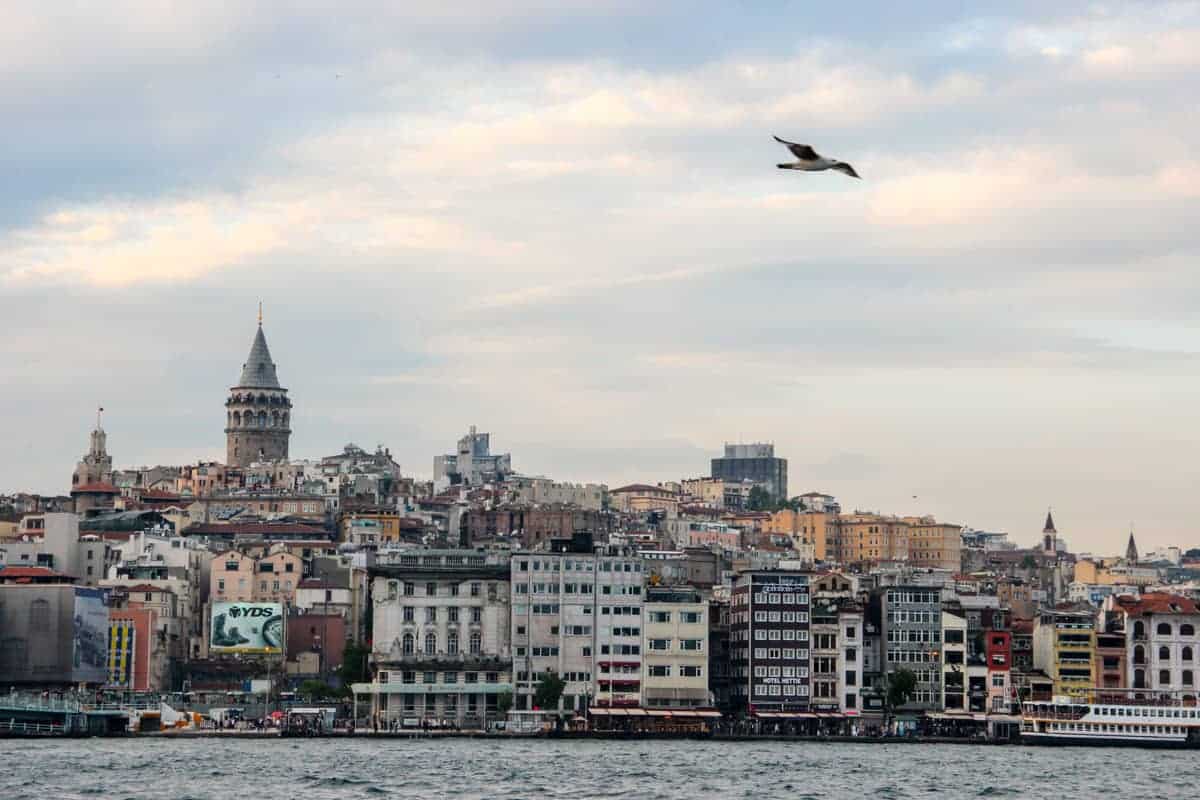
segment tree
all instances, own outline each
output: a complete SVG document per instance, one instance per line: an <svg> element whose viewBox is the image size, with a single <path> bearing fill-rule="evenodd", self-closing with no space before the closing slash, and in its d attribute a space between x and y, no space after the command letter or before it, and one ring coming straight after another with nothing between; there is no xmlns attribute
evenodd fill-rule
<svg viewBox="0 0 1200 800"><path fill-rule="evenodd" d="M337 675L342 685L348 688L353 682L362 682L367 680L369 658L371 650L369 646L355 642L347 642L343 655L342 663L337 670Z"/></svg>
<svg viewBox="0 0 1200 800"><path fill-rule="evenodd" d="M915 673L910 670L902 668L896 671L889 677L886 696L889 709L893 710L906 704L915 690L917 679Z"/></svg>
<svg viewBox="0 0 1200 800"><path fill-rule="evenodd" d="M322 681L313 679L303 681L298 690L298 694L302 697L306 698L311 702L339 697L339 692Z"/></svg>
<svg viewBox="0 0 1200 800"><path fill-rule="evenodd" d="M747 502L748 509L752 511L760 511L773 510L776 504L773 497L762 486L753 486L750 491Z"/></svg>
<svg viewBox="0 0 1200 800"><path fill-rule="evenodd" d="M506 716L508 711L512 708L513 702L513 695L511 691L504 691L497 696L497 710L501 716Z"/></svg>
<svg viewBox="0 0 1200 800"><path fill-rule="evenodd" d="M567 682L551 671L547 671L541 677L535 691L534 704L538 709L556 709Z"/></svg>
<svg viewBox="0 0 1200 800"><path fill-rule="evenodd" d="M1030 553L1024 556L1021 562L1021 568L1028 570L1034 569L1037 565L1037 561Z"/></svg>

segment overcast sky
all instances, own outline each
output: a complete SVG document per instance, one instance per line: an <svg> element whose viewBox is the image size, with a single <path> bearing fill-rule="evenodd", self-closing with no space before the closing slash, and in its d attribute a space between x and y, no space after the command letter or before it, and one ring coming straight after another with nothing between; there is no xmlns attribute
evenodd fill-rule
<svg viewBox="0 0 1200 800"><path fill-rule="evenodd" d="M847 508L926 514L1035 541L1049 505L1073 550L1118 552L1134 523L1140 545L1198 545L1200 417L1200 3L940 2L870 4L522 1L428 4L309 0L283 15L277 2L195 3L125 0L94 4L16 0L0 20L0 331L0 490L66 491L99 403L118 466L223 458L224 398L247 355L261 298L269 343L295 404L292 456L318 458L351 442L389 445L407 474L429 476L432 459L476 423L522 472L614 484L703 475L725 440L771 440L790 461L790 490L833 492ZM853 163L864 179L776 170L787 157L772 133Z"/></svg>

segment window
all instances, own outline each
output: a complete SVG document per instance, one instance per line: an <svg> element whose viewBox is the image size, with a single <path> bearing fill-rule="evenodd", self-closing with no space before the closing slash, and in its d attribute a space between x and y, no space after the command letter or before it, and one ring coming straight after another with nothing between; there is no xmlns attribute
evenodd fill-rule
<svg viewBox="0 0 1200 800"><path fill-rule="evenodd" d="M1189 662L1193 660L1193 648L1190 646L1184 646L1181 651L1181 659L1186 662Z"/></svg>
<svg viewBox="0 0 1200 800"><path fill-rule="evenodd" d="M435 623L437 619L437 607L426 607L426 623Z"/></svg>
<svg viewBox="0 0 1200 800"><path fill-rule="evenodd" d="M671 613L667 611L655 611L650 612L651 622L658 623L669 623L671 620Z"/></svg>
<svg viewBox="0 0 1200 800"><path fill-rule="evenodd" d="M1162 685L1169 685L1171 681L1170 678L1170 670L1160 670L1159 677L1159 683Z"/></svg>
<svg viewBox="0 0 1200 800"><path fill-rule="evenodd" d="M405 633L402 640L402 649L403 655L410 656L415 654L415 641L414 636L410 633Z"/></svg>
<svg viewBox="0 0 1200 800"><path fill-rule="evenodd" d="M403 594L406 596L411 596L415 594L415 586L413 583L405 582L403 589Z"/></svg>
<svg viewBox="0 0 1200 800"><path fill-rule="evenodd" d="M218 584L218 592L225 592L225 583L224 579L219 579Z"/></svg>
<svg viewBox="0 0 1200 800"><path fill-rule="evenodd" d="M699 652L702 648L702 640L698 639L681 639L680 644L681 650L687 652Z"/></svg>
<svg viewBox="0 0 1200 800"><path fill-rule="evenodd" d="M692 612L686 611L681 613L681 622L685 624L698 624L702 622L702 614L699 612Z"/></svg>
<svg viewBox="0 0 1200 800"><path fill-rule="evenodd" d="M660 639L650 639L648 642L648 649L652 651L669 651L671 640L669 639Z"/></svg>
<svg viewBox="0 0 1200 800"><path fill-rule="evenodd" d="M423 673L423 683L430 684L435 684L437 681L437 672L428 671Z"/></svg>
<svg viewBox="0 0 1200 800"><path fill-rule="evenodd" d="M414 622L414 608L410 606L404 606L403 609L403 622L410 623Z"/></svg>
<svg viewBox="0 0 1200 800"><path fill-rule="evenodd" d="M1158 624L1156 630L1157 635L1162 636L1170 636L1172 633L1172 626L1168 623L1164 622Z"/></svg>
<svg viewBox="0 0 1200 800"><path fill-rule="evenodd" d="M469 652L473 655L479 655L481 652L481 635L479 631L475 631L470 634L469 643Z"/></svg>
<svg viewBox="0 0 1200 800"><path fill-rule="evenodd" d="M473 607L471 610L471 623L477 624L481 623L482 611L481 607Z"/></svg>
<svg viewBox="0 0 1200 800"><path fill-rule="evenodd" d="M424 651L426 655L434 655L437 651L437 637L435 633L430 632L425 635L425 646Z"/></svg>
<svg viewBox="0 0 1200 800"><path fill-rule="evenodd" d="M1159 660L1170 660L1170 648L1167 646L1160 646L1158 653Z"/></svg>
<svg viewBox="0 0 1200 800"><path fill-rule="evenodd" d="M652 677L669 677L671 673L671 669L670 665L651 665L649 668L649 675Z"/></svg>
<svg viewBox="0 0 1200 800"><path fill-rule="evenodd" d="M452 655L458 655L459 643L458 634L452 631L448 634L447 641L447 654Z"/></svg>
<svg viewBox="0 0 1200 800"><path fill-rule="evenodd" d="M1187 686L1192 686L1194 678L1192 670L1183 670L1181 676L1181 681L1182 685Z"/></svg>
<svg viewBox="0 0 1200 800"><path fill-rule="evenodd" d="M845 672L845 685L849 687L850 686L857 686L857 676L856 671L849 670Z"/></svg>
<svg viewBox="0 0 1200 800"><path fill-rule="evenodd" d="M1185 623L1180 626L1180 636L1195 636L1195 631L1194 626L1191 624Z"/></svg>
<svg viewBox="0 0 1200 800"><path fill-rule="evenodd" d="M448 608L448 618L449 622L454 623L459 622L459 607L453 606Z"/></svg>
<svg viewBox="0 0 1200 800"><path fill-rule="evenodd" d="M702 666L686 665L680 666L680 675L683 677L688 677L697 678L702 677Z"/></svg>

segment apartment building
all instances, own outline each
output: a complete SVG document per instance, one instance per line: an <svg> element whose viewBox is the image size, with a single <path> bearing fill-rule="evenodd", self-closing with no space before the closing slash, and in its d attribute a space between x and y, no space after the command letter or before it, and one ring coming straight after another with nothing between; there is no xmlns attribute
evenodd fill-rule
<svg viewBox="0 0 1200 800"><path fill-rule="evenodd" d="M582 711L589 706L637 706L641 703L644 567L636 552L612 546L593 550L591 536L581 535L569 540L556 540L548 551L519 551L510 557L513 596L511 625L516 708L531 709L539 680L547 672L555 673L566 682L560 707Z"/></svg>
<svg viewBox="0 0 1200 800"><path fill-rule="evenodd" d="M881 667L886 678L903 668L912 671L917 680L913 695L904 707L905 711L923 711L940 709L942 701L942 665L940 655L942 648L942 609L940 588L927 586L900 585L879 589L872 597L872 603L878 602L882 636L881 646L882 656Z"/></svg>
<svg viewBox="0 0 1200 800"><path fill-rule="evenodd" d="M1096 637L1096 611L1083 603L1077 606L1065 604L1056 608L1041 609L1035 621L1033 633L1034 667L1046 673L1053 683L1052 694L1086 698L1095 683L1096 674L1094 668Z"/></svg>
<svg viewBox="0 0 1200 800"><path fill-rule="evenodd" d="M708 684L709 642L708 604L694 588L685 586L670 588L647 588L644 605L643 640L642 705L647 708L685 708L711 706Z"/></svg>

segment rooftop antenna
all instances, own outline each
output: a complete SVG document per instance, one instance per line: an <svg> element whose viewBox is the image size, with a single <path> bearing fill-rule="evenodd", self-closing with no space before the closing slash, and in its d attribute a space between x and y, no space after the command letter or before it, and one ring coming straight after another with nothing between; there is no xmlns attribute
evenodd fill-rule
<svg viewBox="0 0 1200 800"><path fill-rule="evenodd" d="M261 328L263 320L262 303L261 299L258 304L258 324Z"/></svg>

